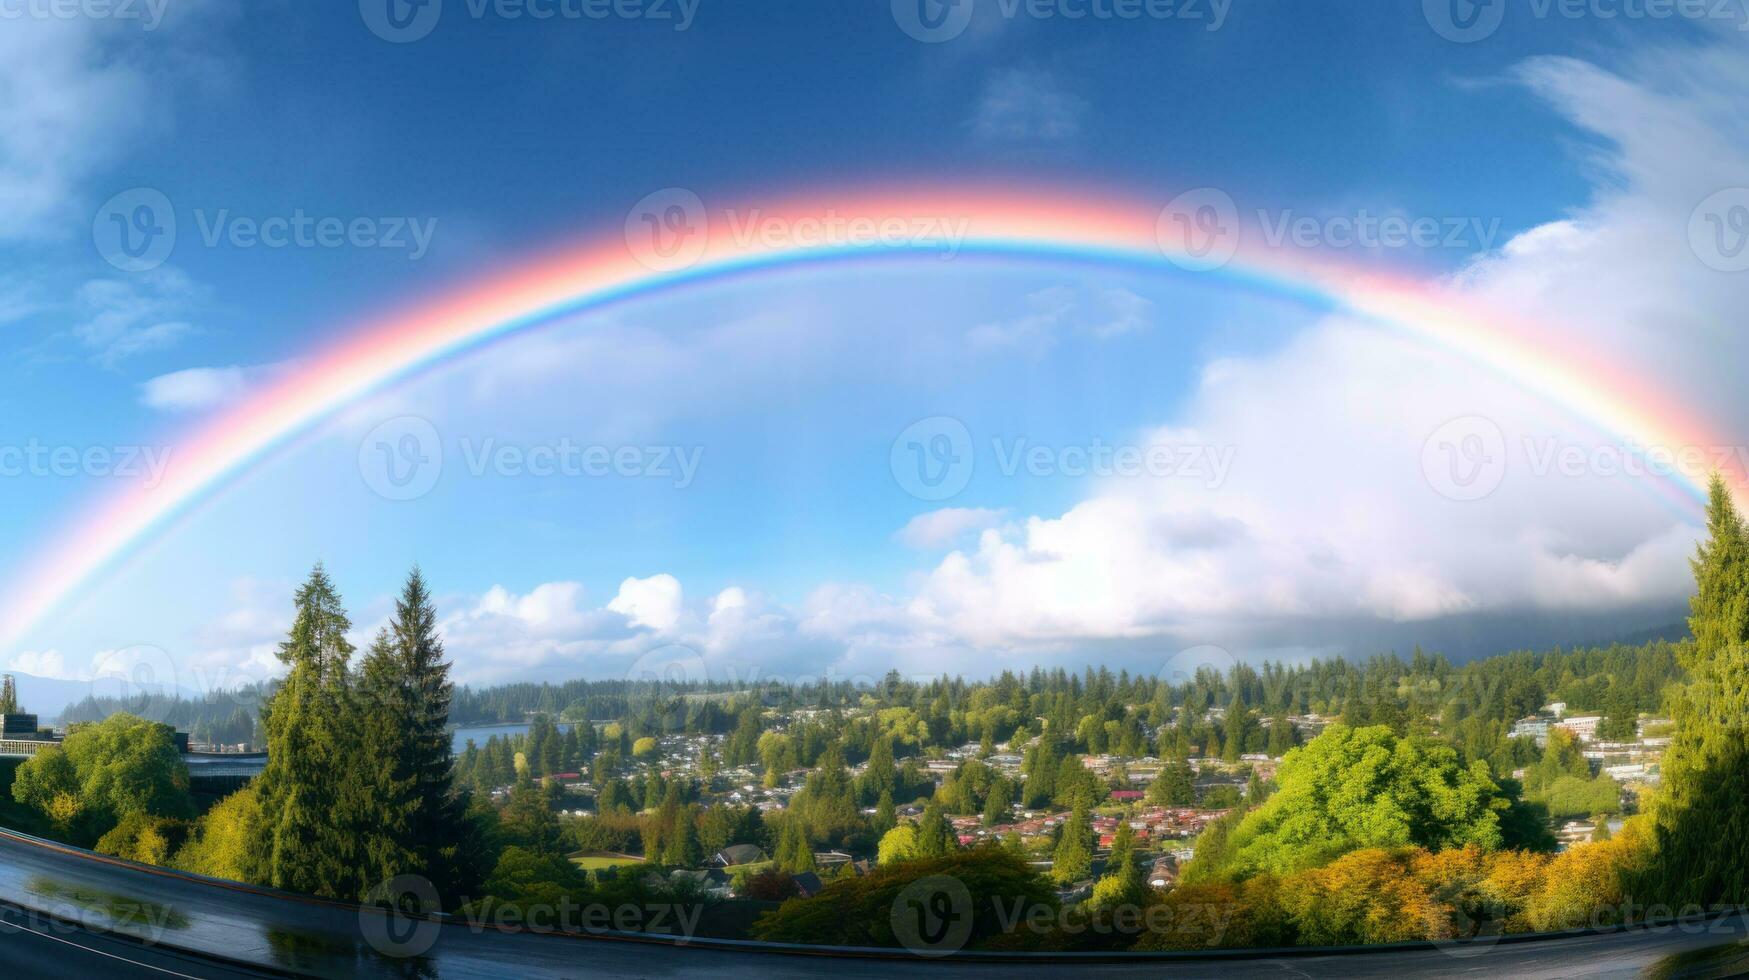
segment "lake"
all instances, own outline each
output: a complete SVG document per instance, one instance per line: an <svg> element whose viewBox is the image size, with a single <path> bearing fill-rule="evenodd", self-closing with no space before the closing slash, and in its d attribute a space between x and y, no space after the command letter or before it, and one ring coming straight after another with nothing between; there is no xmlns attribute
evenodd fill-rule
<svg viewBox="0 0 1749 980"><path fill-rule="evenodd" d="M527 723L501 723L495 724L466 726L455 729L452 735L452 751L459 756L464 751L467 740L472 739L478 747L483 748L489 737L494 735L503 736L522 734L528 732L531 726ZM556 726L562 731L569 731L571 723L559 722Z"/></svg>

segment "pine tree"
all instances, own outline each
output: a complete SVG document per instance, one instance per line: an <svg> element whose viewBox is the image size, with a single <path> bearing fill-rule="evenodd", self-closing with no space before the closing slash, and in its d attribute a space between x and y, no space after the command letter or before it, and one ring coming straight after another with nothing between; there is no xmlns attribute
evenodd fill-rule
<svg viewBox="0 0 1749 980"><path fill-rule="evenodd" d="M1069 884L1086 878L1091 871L1092 843L1091 825L1085 807L1076 807L1069 820L1064 826L1053 856L1052 878L1060 884Z"/></svg>
<svg viewBox="0 0 1749 980"><path fill-rule="evenodd" d="M930 802L926 806L918 824L918 833L916 855L920 858L929 858L945 856L953 851L958 844L945 815L936 803Z"/></svg>
<svg viewBox="0 0 1749 980"><path fill-rule="evenodd" d="M1006 777L999 776L991 781L983 810L982 821L986 827L1001 823L1007 818L1012 800L1012 786Z"/></svg>
<svg viewBox="0 0 1749 980"><path fill-rule="evenodd" d="M871 823L871 828L877 839L895 826L897 822L895 806L891 791L883 791L875 807L875 813Z"/></svg>
<svg viewBox="0 0 1749 980"><path fill-rule="evenodd" d="M350 714L355 727L356 751L346 768L334 810L334 821L346 828L359 853L355 898L365 898L373 887L400 874L428 874L419 854L417 781L406 754L409 696L402 680L398 654L391 635L386 628L376 636L361 665L356 685L358 698Z"/></svg>
<svg viewBox="0 0 1749 980"><path fill-rule="evenodd" d="M345 708L350 700L345 669L353 648L345 637L351 626L326 570L318 563L294 597L296 612L290 633L277 654L290 670L278 690L263 706L269 757L257 784L262 813L262 849L268 885L327 897L356 898L357 853L351 835L333 819L344 773L353 760Z"/></svg>
<svg viewBox="0 0 1749 980"><path fill-rule="evenodd" d="M793 874L816 870L811 844L800 821L793 814L784 822L775 859L778 869Z"/></svg>
<svg viewBox="0 0 1749 980"><path fill-rule="evenodd" d="M1692 680L1676 703L1674 739L1663 759L1664 797L1657 811L1659 856L1647 887L1661 902L1735 905L1749 899L1749 537L1724 480L1715 473L1709 488L1708 536L1691 562L1697 590L1691 601L1690 629L1693 639L1681 658Z"/></svg>
<svg viewBox="0 0 1749 980"><path fill-rule="evenodd" d="M877 736L874 741L866 767L858 782L858 794L864 802L874 800L885 794L891 794L896 788L896 774L891 739L884 736Z"/></svg>

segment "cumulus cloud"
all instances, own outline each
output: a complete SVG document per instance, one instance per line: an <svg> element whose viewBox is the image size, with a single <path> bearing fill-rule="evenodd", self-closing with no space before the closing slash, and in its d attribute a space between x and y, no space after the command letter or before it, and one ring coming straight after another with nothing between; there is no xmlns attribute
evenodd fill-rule
<svg viewBox="0 0 1749 980"><path fill-rule="evenodd" d="M969 532L994 526L1000 519L1001 511L989 508L943 508L916 516L897 532L896 538L908 547L918 549L933 549L953 544Z"/></svg>
<svg viewBox="0 0 1749 980"><path fill-rule="evenodd" d="M644 579L628 578L623 581L615 598L609 602L607 608L625 615L631 624L648 628L659 632L673 629L680 619L682 591L679 581L671 575L659 574Z"/></svg>
<svg viewBox="0 0 1749 980"><path fill-rule="evenodd" d="M64 659L59 650L24 651L14 655L8 662L7 669L37 677L55 679L76 679L66 673Z"/></svg>

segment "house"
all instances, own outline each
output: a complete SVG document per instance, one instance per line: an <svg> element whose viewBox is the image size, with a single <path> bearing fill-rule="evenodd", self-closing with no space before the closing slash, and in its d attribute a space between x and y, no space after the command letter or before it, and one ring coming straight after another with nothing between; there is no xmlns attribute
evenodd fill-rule
<svg viewBox="0 0 1749 980"><path fill-rule="evenodd" d="M1119 803L1128 802L1134 802L1143 799L1144 795L1143 791L1133 790L1114 790L1109 795L1110 801Z"/></svg>
<svg viewBox="0 0 1749 980"><path fill-rule="evenodd" d="M1602 719L1601 716L1577 716L1567 717L1553 726L1564 729L1573 735L1575 739L1586 742L1594 741L1597 726Z"/></svg>
<svg viewBox="0 0 1749 980"><path fill-rule="evenodd" d="M801 872L791 877L797 887L799 896L805 898L812 897L818 894L824 886L819 876L813 872Z"/></svg>
<svg viewBox="0 0 1749 980"><path fill-rule="evenodd" d="M766 854L758 845L748 844L737 844L721 849L711 857L710 863L718 867L726 867L763 862L769 859Z"/></svg>

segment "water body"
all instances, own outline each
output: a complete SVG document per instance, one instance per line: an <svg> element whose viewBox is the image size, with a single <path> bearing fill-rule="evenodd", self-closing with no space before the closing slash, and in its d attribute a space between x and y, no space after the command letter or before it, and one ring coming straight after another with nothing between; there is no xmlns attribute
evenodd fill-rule
<svg viewBox="0 0 1749 980"><path fill-rule="evenodd" d="M478 747L483 747L493 734L501 737L528 733L531 727L530 723L501 723L495 724L466 726L454 729L452 733L452 751L459 755L465 748L467 740L472 739ZM571 727L571 723L559 722L556 726L562 731L568 731Z"/></svg>

